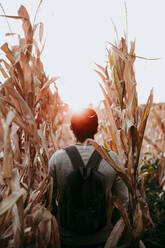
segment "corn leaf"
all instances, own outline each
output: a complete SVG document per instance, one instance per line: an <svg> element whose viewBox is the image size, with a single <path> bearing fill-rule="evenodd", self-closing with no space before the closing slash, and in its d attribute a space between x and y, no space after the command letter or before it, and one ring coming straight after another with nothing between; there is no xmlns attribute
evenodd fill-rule
<svg viewBox="0 0 165 248"><path fill-rule="evenodd" d="M106 242L105 246L103 247L108 248L114 248L116 247L121 236L124 230L125 225L123 220L121 217L115 225L109 237Z"/></svg>

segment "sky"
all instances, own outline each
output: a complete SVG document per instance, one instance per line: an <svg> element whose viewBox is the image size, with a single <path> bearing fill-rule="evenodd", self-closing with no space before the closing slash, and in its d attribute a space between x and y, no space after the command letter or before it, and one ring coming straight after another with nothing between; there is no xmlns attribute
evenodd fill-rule
<svg viewBox="0 0 165 248"><path fill-rule="evenodd" d="M43 0L37 16L36 22L43 22L44 26L44 35L43 40L46 40L45 47L42 58L46 74L52 77L60 76L60 79L56 82L62 99L73 107L83 107L90 103L98 104L103 97L98 82L102 82L94 70L96 68L95 63L105 66L107 58L106 49L110 47L108 41L114 43L116 38L112 21L117 28L119 37L123 36L126 29L126 17L124 4L124 0ZM154 89L154 102L165 102L165 80L164 76L165 66L165 30L164 26L165 22L165 1L161 0L126 0L128 16L128 35L129 41L136 39L136 45L135 52L137 56L142 56L148 58L162 58L159 60L153 61L136 59L135 66L135 72L139 102L145 103L152 87ZM37 7L40 1L38 0L0 0L0 2L5 10L7 15L17 15L17 10L21 4L26 7L33 22ZM1 32L0 41L0 45L9 39L9 43L11 38L6 38L5 33L10 32L5 18L0 17L0 28ZM9 20L12 32L20 32L21 28L21 22L17 20ZM0 13L3 14L1 8Z"/></svg>

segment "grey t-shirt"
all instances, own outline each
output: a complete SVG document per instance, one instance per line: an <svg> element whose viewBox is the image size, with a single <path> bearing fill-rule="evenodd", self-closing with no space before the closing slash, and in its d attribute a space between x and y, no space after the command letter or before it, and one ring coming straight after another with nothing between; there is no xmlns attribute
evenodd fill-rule
<svg viewBox="0 0 165 248"><path fill-rule="evenodd" d="M49 162L49 174L53 179L56 184L57 191L55 193L59 199L62 194L67 177L72 170L73 170L72 165L70 159L68 155L64 149L60 149L55 152L52 156ZM108 237L112 228L111 221L112 220L108 220L106 226L102 229L92 234L88 235L78 235L74 233L69 230L62 229L59 222L60 234L62 243L69 245L91 245L104 243ZM119 176L118 176L116 171L103 159L102 159L99 166L98 171L103 174L105 178L106 192L107 196L109 195L109 191L116 195L120 198L122 202L124 207L127 207L128 203L128 190L125 184ZM88 161L94 150L94 147L91 145L81 145L77 144L76 147L81 155L84 163L86 165ZM117 155L111 150L109 153L111 157L115 162L115 163L119 165L119 160Z"/></svg>

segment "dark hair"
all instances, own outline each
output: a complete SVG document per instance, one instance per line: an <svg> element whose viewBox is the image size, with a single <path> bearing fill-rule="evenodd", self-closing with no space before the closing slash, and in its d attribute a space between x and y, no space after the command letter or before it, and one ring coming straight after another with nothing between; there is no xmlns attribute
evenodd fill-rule
<svg viewBox="0 0 165 248"><path fill-rule="evenodd" d="M96 113L93 109L87 108L84 109L79 112L75 113L74 112L71 118L71 129L73 132L78 142L83 142L88 138L92 138L93 140L95 133L96 135L98 124L98 118Z"/></svg>

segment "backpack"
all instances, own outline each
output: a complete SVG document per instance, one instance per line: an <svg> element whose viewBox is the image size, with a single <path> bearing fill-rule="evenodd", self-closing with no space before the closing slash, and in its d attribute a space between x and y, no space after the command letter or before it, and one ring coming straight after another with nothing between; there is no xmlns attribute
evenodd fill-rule
<svg viewBox="0 0 165 248"><path fill-rule="evenodd" d="M104 175L99 172L98 171L99 164L102 158L99 153L95 150L92 154L86 166L85 166L81 156L75 146L69 146L64 149L67 153L72 163L73 171L67 176L66 183L64 189L62 198L59 203L60 211L60 222L62 227L72 231L72 232L80 234L89 234L101 229L106 225L106 215L107 211L106 204L106 195L104 179Z"/></svg>

